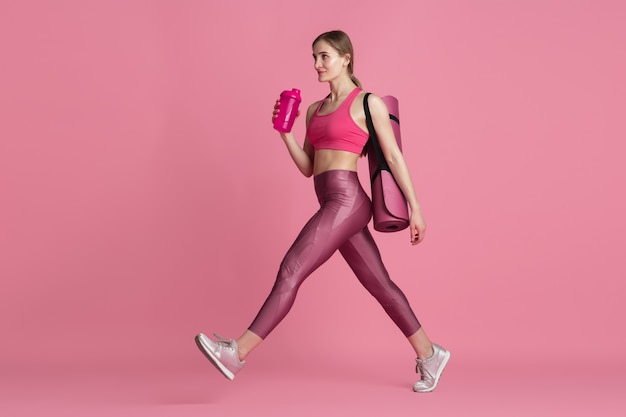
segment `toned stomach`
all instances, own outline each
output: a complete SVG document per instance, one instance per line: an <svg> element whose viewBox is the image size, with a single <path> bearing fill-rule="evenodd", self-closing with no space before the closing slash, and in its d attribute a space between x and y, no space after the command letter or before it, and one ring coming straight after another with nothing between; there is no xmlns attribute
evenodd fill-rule
<svg viewBox="0 0 626 417"><path fill-rule="evenodd" d="M346 170L357 171L357 162L360 156L352 152L346 151L326 149L320 149L315 152L314 161L314 175L318 175L326 171L333 170Z"/></svg>

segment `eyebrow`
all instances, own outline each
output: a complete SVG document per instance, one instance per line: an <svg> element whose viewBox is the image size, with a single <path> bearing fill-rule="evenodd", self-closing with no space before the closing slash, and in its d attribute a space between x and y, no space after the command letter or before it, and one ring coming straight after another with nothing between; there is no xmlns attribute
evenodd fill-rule
<svg viewBox="0 0 626 417"><path fill-rule="evenodd" d="M325 51L320 51L319 54L329 54L329 52ZM311 54L315 57L316 55L315 53Z"/></svg>

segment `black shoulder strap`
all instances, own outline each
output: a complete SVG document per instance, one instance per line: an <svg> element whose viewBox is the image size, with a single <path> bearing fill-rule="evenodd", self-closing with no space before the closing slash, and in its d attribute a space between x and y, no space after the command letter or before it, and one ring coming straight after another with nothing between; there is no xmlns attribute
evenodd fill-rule
<svg viewBox="0 0 626 417"><path fill-rule="evenodd" d="M368 142L370 145L370 150L373 150L376 156L377 160L377 168L375 172L371 174L371 181L375 181L374 180L381 170L391 171L386 161L382 152L373 123L370 112L368 102L368 96L372 93L368 93L365 94L363 103L367 127L369 132L369 137Z"/></svg>

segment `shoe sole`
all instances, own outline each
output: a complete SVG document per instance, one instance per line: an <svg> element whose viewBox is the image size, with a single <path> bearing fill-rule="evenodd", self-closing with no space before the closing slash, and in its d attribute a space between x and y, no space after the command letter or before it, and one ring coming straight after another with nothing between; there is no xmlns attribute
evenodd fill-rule
<svg viewBox="0 0 626 417"><path fill-rule="evenodd" d="M442 363L442 365L439 369L437 374L435 377L435 381L432 387L429 388L425 390L421 390L413 388L414 392L424 393L428 393L433 391L436 387L440 378L444 371L451 356L450 352L448 351Z"/></svg>
<svg viewBox="0 0 626 417"><path fill-rule="evenodd" d="M214 356L210 349L203 343L202 338L206 338L206 336L202 334L195 335L195 340L196 344L200 350L211 363L228 379L232 381L234 379L235 375L222 364L218 358Z"/></svg>

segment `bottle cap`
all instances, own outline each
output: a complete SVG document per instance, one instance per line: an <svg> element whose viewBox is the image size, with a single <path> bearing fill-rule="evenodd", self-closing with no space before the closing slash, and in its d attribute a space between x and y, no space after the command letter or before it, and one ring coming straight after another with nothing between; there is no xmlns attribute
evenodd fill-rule
<svg viewBox="0 0 626 417"><path fill-rule="evenodd" d="M300 90L295 88L294 88L290 91L288 90L283 92L283 94L300 99Z"/></svg>

